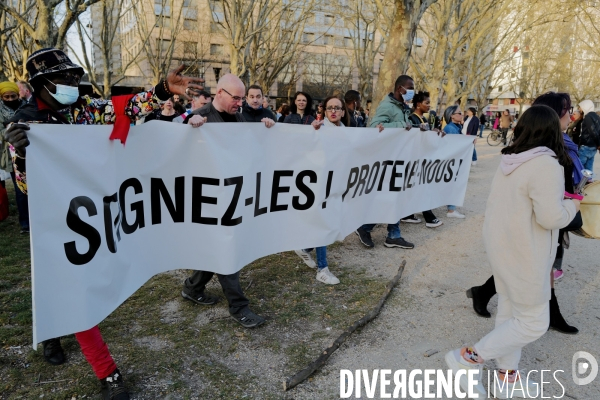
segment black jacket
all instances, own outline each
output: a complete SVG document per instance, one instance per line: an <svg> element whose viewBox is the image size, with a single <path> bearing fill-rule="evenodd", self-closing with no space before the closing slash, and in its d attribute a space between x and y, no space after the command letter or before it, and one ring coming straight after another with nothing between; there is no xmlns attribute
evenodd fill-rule
<svg viewBox="0 0 600 400"><path fill-rule="evenodd" d="M242 113L244 117L247 122L260 122L264 118L269 118L276 122L276 117L271 110L263 108L262 105L259 109L255 109L246 103L244 103L242 107Z"/></svg>
<svg viewBox="0 0 600 400"><path fill-rule="evenodd" d="M349 109L348 110L349 116L348 121L349 119L349 126L352 127L366 127L365 119L364 118L360 112L356 112Z"/></svg>
<svg viewBox="0 0 600 400"><path fill-rule="evenodd" d="M472 135L477 136L480 123L478 117L474 116L471 119L467 128L467 135Z"/></svg>
<svg viewBox="0 0 600 400"><path fill-rule="evenodd" d="M224 121L219 113L214 107L212 101L200 108L195 110L184 120L184 124L188 123L190 118L194 115L199 115L207 118L207 122L224 122ZM236 112L235 115L237 122L247 122L241 112Z"/></svg>
<svg viewBox="0 0 600 400"><path fill-rule="evenodd" d="M581 127L581 134L579 140L579 145L588 147L599 148L600 146L600 117L594 111L589 113L585 114Z"/></svg>
<svg viewBox="0 0 600 400"><path fill-rule="evenodd" d="M309 125L316 119L311 115L306 115L306 114L301 118L299 114L293 113L285 117L284 122L283 120L284 123Z"/></svg>

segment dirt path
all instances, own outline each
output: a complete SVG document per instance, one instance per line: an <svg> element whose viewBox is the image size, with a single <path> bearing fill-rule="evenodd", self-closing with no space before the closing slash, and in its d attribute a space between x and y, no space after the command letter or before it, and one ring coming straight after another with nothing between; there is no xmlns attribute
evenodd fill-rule
<svg viewBox="0 0 600 400"><path fill-rule="evenodd" d="M403 237L417 246L412 250L387 249L382 244L386 233L385 226L378 226L373 235L376 245L372 250L364 248L354 235L347 237L342 246L333 251L342 266L370 265L372 273L391 279L402 259L407 259L407 267L401 282L378 319L349 340L332 358L328 366L311 380L291 392L289 396L297 399L338 398L340 387L340 369L391 369L447 369L443 357L448 350L476 341L493 328L496 306L496 297L490 304L491 319L484 319L475 314L465 294L466 288L481 284L491 275L482 240L482 228L485 206L492 178L499 163L499 147L491 147L481 139L477 146L479 157L478 165L472 167L464 206L458 209L467 216L465 220L447 219L443 207L433 211L445 224L437 229L428 229L423 225L401 224ZM598 297L600 286L600 272L599 241L584 239L571 235L571 248L565 252L564 265L565 276L556 285L559 304L567 321L581 330L575 337L551 331L524 349L520 368L524 370L564 370L556 375L564 386L567 398L587 399L600 398L600 377L587 386L575 386L571 374L571 360L576 351L587 351L600 360L600 301ZM562 388L548 375L543 379L554 383L545 385L544 396L561 396ZM423 356L428 350L440 351L428 358ZM599 161L594 171L600 176ZM379 388L374 398L380 398Z"/></svg>

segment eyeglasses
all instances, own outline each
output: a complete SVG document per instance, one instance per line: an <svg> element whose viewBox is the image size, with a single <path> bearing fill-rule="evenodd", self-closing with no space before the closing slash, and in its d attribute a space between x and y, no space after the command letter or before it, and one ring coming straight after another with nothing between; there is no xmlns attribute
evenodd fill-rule
<svg viewBox="0 0 600 400"><path fill-rule="evenodd" d="M325 109L328 111L341 111L344 110L340 107L334 107L330 106Z"/></svg>
<svg viewBox="0 0 600 400"><path fill-rule="evenodd" d="M457 113L453 113L452 115L462 115L462 112L455 112Z"/></svg>
<svg viewBox="0 0 600 400"><path fill-rule="evenodd" d="M237 102L241 101L245 101L246 99L246 97L234 96L226 90L223 87L222 90L230 96L231 96L233 100Z"/></svg>

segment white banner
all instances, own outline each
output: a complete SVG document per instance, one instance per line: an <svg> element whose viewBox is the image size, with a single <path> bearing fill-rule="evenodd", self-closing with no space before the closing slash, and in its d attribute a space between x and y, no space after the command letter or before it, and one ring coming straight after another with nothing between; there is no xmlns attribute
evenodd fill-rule
<svg viewBox="0 0 600 400"><path fill-rule="evenodd" d="M254 260L273 253L330 244L345 237L363 223L395 223L403 216L448 204L463 205L473 148L472 138L453 134L440 139L435 133L401 129L349 128L322 127L318 132L310 126L278 124L269 130L260 123L208 124L198 129L185 125L153 121L131 129L126 145L108 140L112 126L31 125L27 170L31 222L34 342L89 329L99 323L155 274L174 269L202 269L224 274L234 273Z"/></svg>

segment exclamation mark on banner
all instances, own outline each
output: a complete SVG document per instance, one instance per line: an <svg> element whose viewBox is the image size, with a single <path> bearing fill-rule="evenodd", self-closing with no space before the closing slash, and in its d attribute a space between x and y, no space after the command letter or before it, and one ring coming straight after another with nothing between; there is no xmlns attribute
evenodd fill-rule
<svg viewBox="0 0 600 400"><path fill-rule="evenodd" d="M327 184L326 189L326 201L329 196L331 188L332 179L333 173L333 171L329 171L328 174ZM326 202L325 200L322 204L322 209L326 208Z"/></svg>
<svg viewBox="0 0 600 400"><path fill-rule="evenodd" d="M460 161L458 169L457 169L455 181L457 180L459 174L460 168L463 162L463 161L461 158Z"/></svg>

